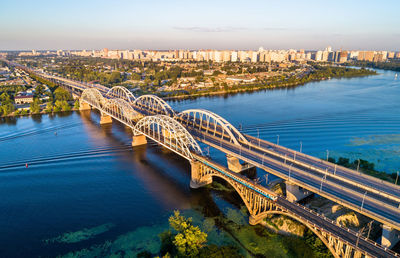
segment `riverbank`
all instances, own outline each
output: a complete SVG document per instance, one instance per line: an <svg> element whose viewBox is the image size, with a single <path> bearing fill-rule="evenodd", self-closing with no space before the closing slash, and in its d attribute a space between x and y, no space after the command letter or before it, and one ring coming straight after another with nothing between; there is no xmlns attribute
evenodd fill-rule
<svg viewBox="0 0 400 258"><path fill-rule="evenodd" d="M230 87L216 87L206 90L196 90L177 93L175 96L173 92L162 93L148 92L159 96L166 100L187 99L208 96L227 95L248 92L254 92L264 90L270 90L288 88L293 88L304 85L310 82L317 82L326 80L335 79L363 77L373 75L377 75L378 72L367 69L359 69L338 67L323 67L329 71L324 70L317 70L313 73L307 75L300 79L294 78L289 78L283 81L268 82L263 84L241 85L237 85ZM166 93L171 96L165 97ZM334 72L331 71L332 68Z"/></svg>

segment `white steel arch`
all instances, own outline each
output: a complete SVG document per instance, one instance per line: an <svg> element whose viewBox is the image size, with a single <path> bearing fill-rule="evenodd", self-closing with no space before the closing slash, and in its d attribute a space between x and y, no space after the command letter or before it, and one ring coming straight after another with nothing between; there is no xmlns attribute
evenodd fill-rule
<svg viewBox="0 0 400 258"><path fill-rule="evenodd" d="M105 100L101 93L96 89L92 88L90 88L83 90L83 91L80 99L84 101L97 108L101 108L105 102Z"/></svg>
<svg viewBox="0 0 400 258"><path fill-rule="evenodd" d="M175 113L173 109L162 99L157 96L153 95L143 95L139 97L134 101L134 105L139 108L150 113L150 115L154 115L161 114L169 116L174 116Z"/></svg>
<svg viewBox="0 0 400 258"><path fill-rule="evenodd" d="M136 100L136 98L131 91L130 92L127 88L120 86L114 86L107 92L106 96L111 97L120 98L132 103Z"/></svg>
<svg viewBox="0 0 400 258"><path fill-rule="evenodd" d="M123 99L116 98L112 99L108 99L104 106L103 105L103 110L107 111L110 114L115 118L116 118L122 122L123 122L132 127L134 126L134 122L138 120L143 116L138 113L138 112L134 110L132 106L126 101Z"/></svg>
<svg viewBox="0 0 400 258"><path fill-rule="evenodd" d="M159 143L190 161L194 159L192 151L202 156L202 151L198 144L186 129L177 121L175 119L165 115L156 115L154 116L149 116L145 117L138 121L133 130L134 135L138 135L143 134L148 137Z"/></svg>
<svg viewBox="0 0 400 258"><path fill-rule="evenodd" d="M210 111L202 109L189 109L182 112L178 114L178 118L184 123L192 125L196 129L198 129L207 133L212 133L215 137L215 135L219 135L223 138L229 138L229 141L237 145L240 145L240 141L248 144L248 140L231 124L226 120L220 116Z"/></svg>

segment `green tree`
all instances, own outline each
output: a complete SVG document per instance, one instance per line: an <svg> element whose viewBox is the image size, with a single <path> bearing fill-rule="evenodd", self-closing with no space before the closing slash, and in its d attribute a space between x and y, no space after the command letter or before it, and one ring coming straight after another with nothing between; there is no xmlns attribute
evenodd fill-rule
<svg viewBox="0 0 400 258"><path fill-rule="evenodd" d="M35 95L39 97L40 96L44 94L45 90L44 86L42 84L38 84L40 85L36 86L35 91Z"/></svg>
<svg viewBox="0 0 400 258"><path fill-rule="evenodd" d="M62 101L62 111L71 111L71 107L67 101Z"/></svg>
<svg viewBox="0 0 400 258"><path fill-rule="evenodd" d="M198 255L199 251L204 245L207 240L207 234L201 231L198 226L193 226L192 222L192 218L186 218L180 215L180 211L174 211L174 215L169 218L170 225L177 233L173 241L180 255L193 257Z"/></svg>
<svg viewBox="0 0 400 258"><path fill-rule="evenodd" d="M56 100L55 104L54 105L53 112L60 112L62 109L62 101L60 100Z"/></svg>
<svg viewBox="0 0 400 258"><path fill-rule="evenodd" d="M4 115L8 115L13 112L14 112L15 108L13 104L9 102L10 103L2 104L1 108L2 110L2 114Z"/></svg>
<svg viewBox="0 0 400 258"><path fill-rule="evenodd" d="M131 77L132 80L141 80L141 75L136 73L133 73Z"/></svg>
<svg viewBox="0 0 400 258"><path fill-rule="evenodd" d="M6 92L2 93L0 96L0 100L2 104L6 104L10 102L11 100L9 94Z"/></svg>
<svg viewBox="0 0 400 258"><path fill-rule="evenodd" d="M66 90L61 87L58 87L54 92L56 102L58 100L63 101L67 101L72 99L71 94Z"/></svg>
<svg viewBox="0 0 400 258"><path fill-rule="evenodd" d="M47 113L51 113L53 110L54 106L52 102L48 102L46 105L45 113L46 112Z"/></svg>
<svg viewBox="0 0 400 258"><path fill-rule="evenodd" d="M122 78L120 72L112 72L108 79L108 83L114 84L112 83L118 83L122 81Z"/></svg>
<svg viewBox="0 0 400 258"><path fill-rule="evenodd" d="M40 113L40 100L38 99L33 99L35 100L31 103L30 104L30 110L32 114Z"/></svg>
<svg viewBox="0 0 400 258"><path fill-rule="evenodd" d="M74 109L77 110L81 107L80 106L79 100L76 100L74 104Z"/></svg>

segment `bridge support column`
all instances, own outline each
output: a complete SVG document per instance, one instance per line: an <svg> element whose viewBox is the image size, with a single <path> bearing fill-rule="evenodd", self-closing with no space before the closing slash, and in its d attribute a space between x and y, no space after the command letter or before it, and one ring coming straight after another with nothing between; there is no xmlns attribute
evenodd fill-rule
<svg viewBox="0 0 400 258"><path fill-rule="evenodd" d="M286 182L286 198L290 201L292 202L299 201L311 195L313 193L308 191L307 191L296 185L287 181Z"/></svg>
<svg viewBox="0 0 400 258"><path fill-rule="evenodd" d="M198 161L192 161L191 164L191 176L190 187L196 189L204 186L208 184L212 183L212 177L211 175L207 175L205 170L206 168Z"/></svg>
<svg viewBox="0 0 400 258"><path fill-rule="evenodd" d="M381 245L388 248L392 248L395 244L396 245L399 240L399 236L395 229L391 228L391 227L386 225L382 225L383 228L381 240Z"/></svg>
<svg viewBox="0 0 400 258"><path fill-rule="evenodd" d="M146 136L142 134L140 135L136 135L132 137L132 147L143 145L147 144Z"/></svg>
<svg viewBox="0 0 400 258"><path fill-rule="evenodd" d="M256 225L258 224L263 220L255 217L256 216L250 215L249 218L249 224L252 225Z"/></svg>
<svg viewBox="0 0 400 258"><path fill-rule="evenodd" d="M89 110L91 109L90 105L88 103L81 101L80 101L79 105L79 109L80 111Z"/></svg>
<svg viewBox="0 0 400 258"><path fill-rule="evenodd" d="M81 97L77 94L73 92L72 91L72 96L74 100L76 100L80 98Z"/></svg>
<svg viewBox="0 0 400 258"><path fill-rule="evenodd" d="M101 125L103 124L107 124L112 123L112 119L111 116L108 115L102 112L101 113L100 123Z"/></svg>
<svg viewBox="0 0 400 258"><path fill-rule="evenodd" d="M226 155L227 159L228 169L234 172L238 173L254 168L254 166L246 163L245 164L241 164L239 161L239 159L235 157L228 154Z"/></svg>

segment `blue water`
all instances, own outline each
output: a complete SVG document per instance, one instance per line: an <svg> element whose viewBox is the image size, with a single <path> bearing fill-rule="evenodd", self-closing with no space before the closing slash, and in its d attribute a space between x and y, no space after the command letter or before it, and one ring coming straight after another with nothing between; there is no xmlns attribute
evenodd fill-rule
<svg viewBox="0 0 400 258"><path fill-rule="evenodd" d="M0 120L0 257L52 257L94 246L118 239L118 248L151 248L151 243L145 239L145 234L156 239L160 225L165 225L172 210L177 209L190 210L195 207L205 205L202 201L205 197L220 205L220 196L205 196L203 191L193 191L189 189L190 167L187 161L153 143L133 150L130 146L132 131L117 123L106 126L99 126L99 114L95 112L61 114ZM304 152L324 158L328 149L330 156L366 159L377 163L377 168L392 173L400 168L400 81L394 79L394 73L389 71L379 71L379 75L361 78L333 80L311 83L295 88L264 91L227 96L205 97L192 100L169 101L175 109L202 108L218 113L246 133L276 142L279 134L279 144L298 149L302 140ZM68 232L76 232L88 229L88 236L71 242L54 240ZM220 162L225 162L223 154L211 150L212 156Z"/></svg>

